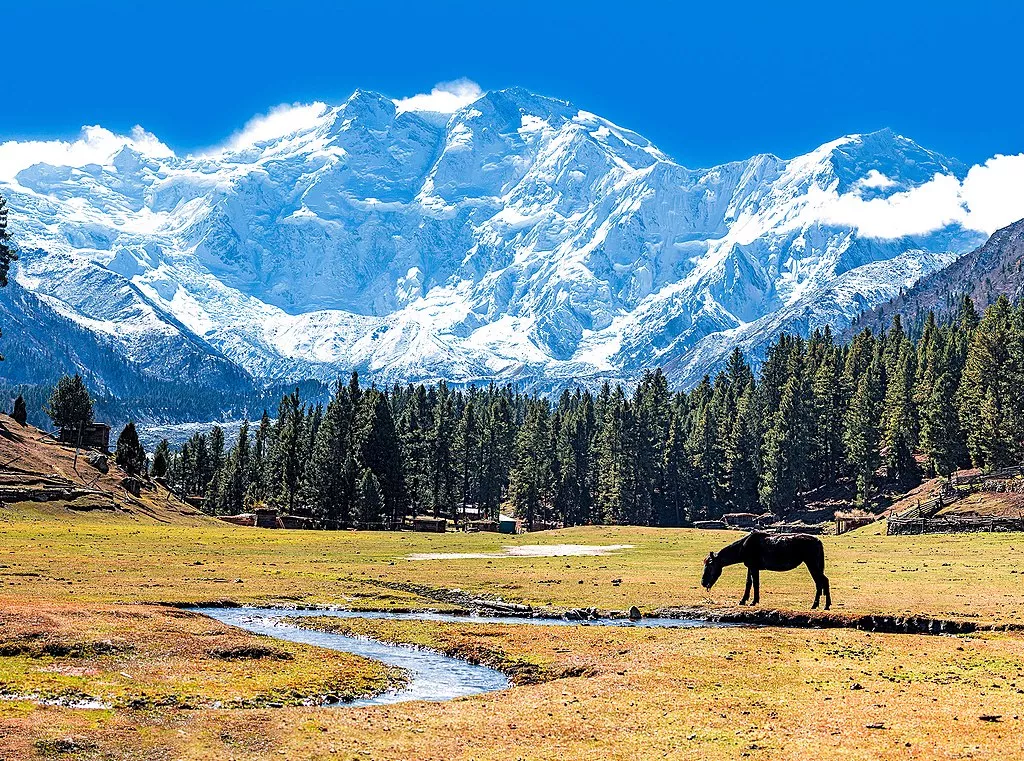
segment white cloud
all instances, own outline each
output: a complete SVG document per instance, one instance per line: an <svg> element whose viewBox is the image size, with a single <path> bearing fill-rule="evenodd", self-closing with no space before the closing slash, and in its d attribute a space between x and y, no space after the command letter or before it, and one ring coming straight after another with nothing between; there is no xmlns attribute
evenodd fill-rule
<svg viewBox="0 0 1024 761"><path fill-rule="evenodd" d="M961 197L970 211L969 218L973 226L988 232L992 232L1024 217L1024 154L1008 156L997 155L982 165L973 166L962 184Z"/></svg>
<svg viewBox="0 0 1024 761"><path fill-rule="evenodd" d="M971 168L963 182L951 175L936 174L931 180L915 188L880 198L865 200L857 189L853 192L840 195L833 190L811 194L804 215L823 222L856 228L861 235L888 239L911 235L922 235L954 223L989 234L1000 228L1024 218L1024 154L1009 156L999 155ZM878 182L886 177L880 173L875 177L869 176L857 184L861 187L873 187L864 182Z"/></svg>
<svg viewBox="0 0 1024 761"><path fill-rule="evenodd" d="M81 137L73 141L11 141L0 144L0 181L12 181L17 174L28 167L41 163L57 166L81 167L90 164L103 164L125 146L154 158L163 158L173 156L173 151L139 126L134 127L129 135L119 135L98 126L82 127Z"/></svg>
<svg viewBox="0 0 1024 761"><path fill-rule="evenodd" d="M429 94L419 94L406 98L394 100L398 111L424 111L444 113L453 113L480 98L483 92L478 84L470 80L463 78L450 82L444 82L436 84Z"/></svg>
<svg viewBox="0 0 1024 761"><path fill-rule="evenodd" d="M249 120L242 130L236 133L216 152L241 150L259 143L269 141L314 127L317 121L327 110L327 105L320 101L309 104L281 104L271 109L268 113L257 116Z"/></svg>
<svg viewBox="0 0 1024 761"><path fill-rule="evenodd" d="M866 176L856 183L856 187L872 189L885 189L893 186L897 183L876 169L871 169Z"/></svg>

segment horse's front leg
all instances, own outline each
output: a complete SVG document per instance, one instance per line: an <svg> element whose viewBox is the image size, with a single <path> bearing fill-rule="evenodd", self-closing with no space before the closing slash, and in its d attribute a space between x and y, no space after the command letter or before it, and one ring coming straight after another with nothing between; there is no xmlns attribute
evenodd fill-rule
<svg viewBox="0 0 1024 761"><path fill-rule="evenodd" d="M750 595L752 586L752 575L753 571L748 568L748 571L746 581L745 591L739 605L743 606L746 605Z"/></svg>
<svg viewBox="0 0 1024 761"><path fill-rule="evenodd" d="M759 569L754 568L749 571L750 576L753 582L753 598L752 605L755 606L759 604Z"/></svg>

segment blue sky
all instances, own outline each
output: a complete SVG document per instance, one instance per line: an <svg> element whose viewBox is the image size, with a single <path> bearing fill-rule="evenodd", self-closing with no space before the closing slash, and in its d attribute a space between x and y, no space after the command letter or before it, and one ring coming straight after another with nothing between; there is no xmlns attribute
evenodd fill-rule
<svg viewBox="0 0 1024 761"><path fill-rule="evenodd" d="M687 166L705 166L765 151L792 157L836 136L889 126L928 147L974 164L996 153L1024 152L1024 57L1019 50L1024 4L1004 2L727 3L573 2L307 2L49 2L8 3L0 16L4 90L0 111L0 139L73 136L87 123L125 132L138 123L180 153L220 143L254 116L282 103L343 100L356 87L378 90L396 98L429 91L435 83L467 77L486 89L517 85L568 100L643 134Z"/></svg>

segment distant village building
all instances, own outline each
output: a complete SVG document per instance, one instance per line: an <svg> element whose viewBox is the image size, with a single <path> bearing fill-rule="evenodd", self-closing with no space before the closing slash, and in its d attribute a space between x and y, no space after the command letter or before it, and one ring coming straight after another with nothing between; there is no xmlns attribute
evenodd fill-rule
<svg viewBox="0 0 1024 761"><path fill-rule="evenodd" d="M412 519L412 529L419 532L438 533L445 533L447 525L446 518L437 518L430 516L418 516Z"/></svg>
<svg viewBox="0 0 1024 761"><path fill-rule="evenodd" d="M59 442L73 446L80 446L109 452L110 426L104 423L92 423L83 426L62 427L59 434Z"/></svg>
<svg viewBox="0 0 1024 761"><path fill-rule="evenodd" d="M498 532L504 534L518 534L523 533L523 524L521 519L515 517L504 515L500 515L498 523Z"/></svg>

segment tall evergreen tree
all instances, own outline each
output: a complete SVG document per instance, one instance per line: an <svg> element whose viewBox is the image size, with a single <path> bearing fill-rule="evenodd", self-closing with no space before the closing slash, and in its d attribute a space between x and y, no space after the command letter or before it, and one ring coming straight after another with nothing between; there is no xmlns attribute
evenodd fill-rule
<svg viewBox="0 0 1024 761"><path fill-rule="evenodd" d="M145 472L147 462L146 453L140 442L134 422L130 421L123 429L116 442L115 457L115 462L131 476L138 475Z"/></svg>
<svg viewBox="0 0 1024 761"><path fill-rule="evenodd" d="M395 528L399 526L404 513L404 488L400 460L400 444L388 402L384 394L373 388L361 394L353 432L353 447L357 454L357 462L363 470L371 471L375 488L383 507L381 518L390 527ZM361 480L365 480L363 473Z"/></svg>
<svg viewBox="0 0 1024 761"><path fill-rule="evenodd" d="M24 426L26 425L28 416L26 403L24 398L20 393L14 401L13 408L11 416L19 425Z"/></svg>
<svg viewBox="0 0 1024 761"><path fill-rule="evenodd" d="M885 462L890 479L904 487L911 485L919 476L914 455L917 448L918 427L916 406L914 400L916 360L913 348L909 340L903 338L901 346L893 351L894 358L886 395L882 423L884 435Z"/></svg>
<svg viewBox="0 0 1024 761"><path fill-rule="evenodd" d="M874 483L875 473L880 464L879 428L877 404L873 387L878 370L869 368L861 376L847 412L845 420L845 446L855 475L857 492L857 502L863 506L868 506L874 496Z"/></svg>
<svg viewBox="0 0 1024 761"><path fill-rule="evenodd" d="M524 519L528 529L532 529L536 521L544 519L547 515L553 496L552 458L550 450L550 423L548 403L541 399L535 399L528 402L525 420L515 439L508 500L514 514Z"/></svg>
<svg viewBox="0 0 1024 761"><path fill-rule="evenodd" d="M166 476L171 465L172 456L168 439L164 438L158 444L155 450L151 470L151 475L155 478L162 478Z"/></svg>
<svg viewBox="0 0 1024 761"><path fill-rule="evenodd" d="M47 412L56 428L78 429L82 425L93 423L93 403L81 376L77 373L73 376L62 376L54 388L47 405Z"/></svg>

